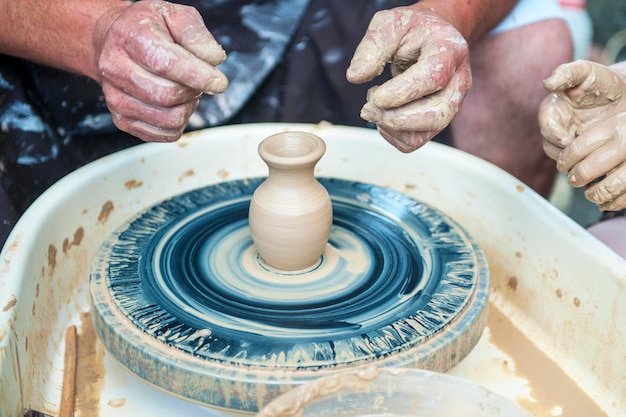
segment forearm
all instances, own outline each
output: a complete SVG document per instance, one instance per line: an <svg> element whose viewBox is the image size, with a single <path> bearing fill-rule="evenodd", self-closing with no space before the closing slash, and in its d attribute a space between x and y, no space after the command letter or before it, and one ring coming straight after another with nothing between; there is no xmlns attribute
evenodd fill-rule
<svg viewBox="0 0 626 417"><path fill-rule="evenodd" d="M131 2L119 0L18 0L0 0L0 7L3 11L3 17L0 26L0 53L11 55L98 79L94 37L98 24L107 26L107 21L118 15L119 8L126 8Z"/></svg>
<svg viewBox="0 0 626 417"><path fill-rule="evenodd" d="M481 39L490 31L494 28L508 15L518 2L518 0L422 0L415 6L430 8L436 10L438 14L447 19L463 36L470 45L472 45Z"/></svg>

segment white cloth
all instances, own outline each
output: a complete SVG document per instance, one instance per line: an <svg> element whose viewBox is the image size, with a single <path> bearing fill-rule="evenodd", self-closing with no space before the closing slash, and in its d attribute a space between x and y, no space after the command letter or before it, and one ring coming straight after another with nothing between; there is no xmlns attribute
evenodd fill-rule
<svg viewBox="0 0 626 417"><path fill-rule="evenodd" d="M565 19L564 14L559 4L558 0L520 0L508 16L495 28L490 32L491 34L511 30L525 25L552 18L558 18Z"/></svg>

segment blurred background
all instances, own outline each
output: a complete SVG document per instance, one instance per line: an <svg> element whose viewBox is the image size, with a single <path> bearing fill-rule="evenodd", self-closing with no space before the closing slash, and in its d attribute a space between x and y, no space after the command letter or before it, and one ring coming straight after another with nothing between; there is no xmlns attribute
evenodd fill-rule
<svg viewBox="0 0 626 417"><path fill-rule="evenodd" d="M608 59L611 62L626 60L626 1L622 0L587 0L587 10L593 26L592 34L593 47L591 51L591 58L603 62Z"/></svg>

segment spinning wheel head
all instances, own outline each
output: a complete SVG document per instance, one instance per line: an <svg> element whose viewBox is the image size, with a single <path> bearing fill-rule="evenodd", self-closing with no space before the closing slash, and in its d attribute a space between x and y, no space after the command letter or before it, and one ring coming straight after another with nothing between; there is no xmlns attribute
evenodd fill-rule
<svg viewBox="0 0 626 417"><path fill-rule="evenodd" d="M102 246L92 271L90 285L96 329L105 346L124 366L144 380L175 395L211 406L253 412L289 387L340 369L374 364L387 367L412 366L447 371L471 350L484 330L489 279L485 258L477 244L459 225L443 213L395 191L366 184L335 179L319 179L331 197L334 215L331 236L319 262L306 270L292 273L269 269L259 257L252 242L247 217L251 196L263 179L249 179L223 183L188 192L149 208L114 233Z"/></svg>

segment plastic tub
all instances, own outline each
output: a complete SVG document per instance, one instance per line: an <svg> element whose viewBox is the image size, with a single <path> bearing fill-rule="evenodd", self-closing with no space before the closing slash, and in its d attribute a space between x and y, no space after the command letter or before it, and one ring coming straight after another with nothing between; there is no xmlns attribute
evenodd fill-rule
<svg viewBox="0 0 626 417"><path fill-rule="evenodd" d="M418 369L382 370L371 367L354 372L340 373L302 385L282 395L270 403L259 413L256 417L331 417L335 416L350 417L408 416L425 417L530 417L527 413L510 401L479 385L451 375Z"/></svg>

